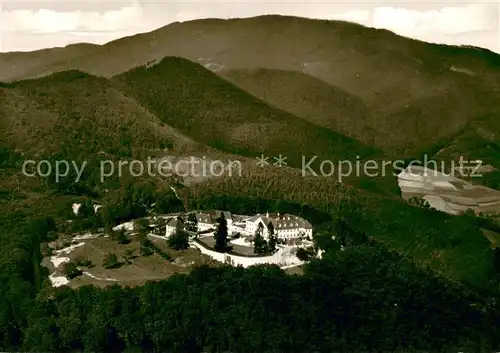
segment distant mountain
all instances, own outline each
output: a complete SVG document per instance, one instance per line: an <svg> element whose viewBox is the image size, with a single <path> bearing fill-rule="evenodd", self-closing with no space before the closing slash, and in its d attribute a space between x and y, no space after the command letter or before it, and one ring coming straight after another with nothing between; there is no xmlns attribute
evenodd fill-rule
<svg viewBox="0 0 500 353"><path fill-rule="evenodd" d="M15 54L16 60L7 60L10 54L0 54L0 79L5 81L38 76L70 69L80 70L98 76L110 77L143 65L155 63L167 56L183 57L202 65L277 107L316 124L358 139L395 156L411 156L450 139L475 121L489 115L497 115L496 107L499 99L500 56L484 49L431 44L398 36L388 31L369 28L353 23L270 15L251 18L225 20L211 19L174 23L154 31L120 39L101 46L82 46L75 55L75 47L49 50L44 58L41 52Z"/></svg>
<svg viewBox="0 0 500 353"><path fill-rule="evenodd" d="M93 44L82 43L80 44L74 44L64 47L44 49L30 52L16 52L0 53L0 81L7 81L23 79L39 75L41 73L50 72L51 68L56 64L65 65L69 64L72 59L90 54L101 46Z"/></svg>
<svg viewBox="0 0 500 353"><path fill-rule="evenodd" d="M199 65L182 58L168 57L150 67L144 66L115 77L111 80L124 92L133 97L165 123L175 128L199 142L224 151L250 156L257 156L264 154L271 156L283 155L288 158L287 162L297 167L301 166L303 155L307 158L318 156L320 160L327 158L335 160L344 159L366 158L381 156L380 152L353 139L319 126L273 107L246 92Z"/></svg>
<svg viewBox="0 0 500 353"><path fill-rule="evenodd" d="M200 65L181 58L169 57L150 67L139 67L109 80L79 71L65 71L40 78L18 81L0 86L0 123L8 147L30 155L47 156L56 154L65 158L84 158L96 154L127 158L158 154L164 154L163 149L180 153L209 152L212 156L217 150L226 153L252 157L264 154L271 158L281 155L287 158L286 163L300 168L303 154L307 159L317 155L320 161L327 158L332 160L361 157L366 158L381 156L381 152L356 140L317 125L271 106L230 83Z"/></svg>

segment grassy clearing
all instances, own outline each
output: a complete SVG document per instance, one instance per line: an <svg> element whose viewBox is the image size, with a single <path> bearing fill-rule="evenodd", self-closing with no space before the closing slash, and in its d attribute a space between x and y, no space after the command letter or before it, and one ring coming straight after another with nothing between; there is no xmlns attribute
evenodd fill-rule
<svg viewBox="0 0 500 353"><path fill-rule="evenodd" d="M187 273L197 266L204 265L215 265L215 263L195 249L189 249L182 251L174 251L167 248L166 246L163 248L164 241L156 240L153 242L171 255L174 260L170 262L155 254L145 257L140 255L140 245L135 240L128 244L122 245L108 238L101 237L96 239L87 240L85 245L74 250L68 257L73 261L79 258L90 260L94 266L84 270L99 279L83 275L72 280L70 286L74 288L89 284L95 285L100 287L114 284L118 284L128 286L134 286L143 284L148 281L152 281L165 279L175 274L182 273ZM102 262L105 255L109 253L113 253L117 255L119 261L122 262L127 250L134 250L137 257L130 260L130 264L122 264L119 268L113 269L107 269L103 267ZM113 279L117 281L106 280L104 279Z"/></svg>

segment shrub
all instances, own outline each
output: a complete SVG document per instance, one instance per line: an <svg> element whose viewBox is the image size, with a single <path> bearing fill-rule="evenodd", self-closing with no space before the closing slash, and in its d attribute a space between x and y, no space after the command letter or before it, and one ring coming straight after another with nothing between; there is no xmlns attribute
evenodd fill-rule
<svg viewBox="0 0 500 353"><path fill-rule="evenodd" d="M167 244L171 249L178 250L183 250L189 248L189 237L188 233L181 230L178 230L168 238L167 243Z"/></svg>
<svg viewBox="0 0 500 353"><path fill-rule="evenodd" d="M67 278L72 279L82 274L82 271L78 268L76 263L72 262L69 262L64 265L64 273Z"/></svg>
<svg viewBox="0 0 500 353"><path fill-rule="evenodd" d="M109 269L119 268L121 265L117 258L116 254L112 253L108 253L104 258L103 260L103 264L104 268Z"/></svg>
<svg viewBox="0 0 500 353"><path fill-rule="evenodd" d="M92 262L90 260L79 257L80 258L75 259L75 264L76 262L77 266L84 267L92 267Z"/></svg>
<svg viewBox="0 0 500 353"><path fill-rule="evenodd" d="M153 254L154 252L151 248L143 245L142 244L140 250L141 256L149 256Z"/></svg>
<svg viewBox="0 0 500 353"><path fill-rule="evenodd" d="M129 240L124 229L120 229L116 234L116 240L117 240L119 244L129 244L130 242L130 238Z"/></svg>
<svg viewBox="0 0 500 353"><path fill-rule="evenodd" d="M132 259L136 258L135 251L135 249L127 249L125 253L125 257L128 259Z"/></svg>
<svg viewBox="0 0 500 353"><path fill-rule="evenodd" d="M306 262L311 260L314 256L314 249L312 248L298 248L296 251L296 255L299 260L304 261Z"/></svg>

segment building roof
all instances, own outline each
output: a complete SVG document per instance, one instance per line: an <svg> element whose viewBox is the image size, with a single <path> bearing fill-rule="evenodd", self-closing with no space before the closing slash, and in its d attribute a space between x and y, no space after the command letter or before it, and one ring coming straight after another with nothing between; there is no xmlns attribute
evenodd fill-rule
<svg viewBox="0 0 500 353"><path fill-rule="evenodd" d="M195 215L198 223L205 223L212 224L214 220L213 221L212 215L211 215L207 213L201 213L197 212Z"/></svg>
<svg viewBox="0 0 500 353"><path fill-rule="evenodd" d="M170 219L169 219L166 224L167 226L171 227L184 226L184 223L177 218L178 217L174 217Z"/></svg>
<svg viewBox="0 0 500 353"><path fill-rule="evenodd" d="M294 215L288 214L270 213L265 214L267 215L262 215L258 214L248 219L247 221L253 223L260 221L266 226L270 223L272 223L275 230L299 229L301 228L308 229L312 229L311 224L304 219L300 217Z"/></svg>
<svg viewBox="0 0 500 353"><path fill-rule="evenodd" d="M223 214L224 214L225 219L228 220L232 220L233 218L232 214L231 213L227 211L213 210L214 211L197 212L195 213L198 223L213 224L214 224L218 223L218 219L222 213Z"/></svg>

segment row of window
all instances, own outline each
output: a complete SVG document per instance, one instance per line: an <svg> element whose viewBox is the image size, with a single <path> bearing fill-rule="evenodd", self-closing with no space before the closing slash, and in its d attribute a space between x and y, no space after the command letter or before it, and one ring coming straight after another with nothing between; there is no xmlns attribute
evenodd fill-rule
<svg viewBox="0 0 500 353"><path fill-rule="evenodd" d="M289 227L298 227L299 225L299 223L297 222L293 223L289 223L288 225L285 223L278 223L277 227L279 228L283 228L288 226ZM257 228L256 227L256 224L252 223L247 223L247 227L253 229Z"/></svg>

